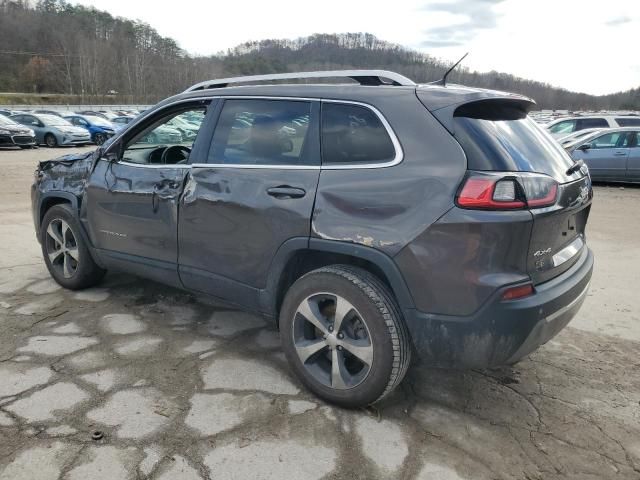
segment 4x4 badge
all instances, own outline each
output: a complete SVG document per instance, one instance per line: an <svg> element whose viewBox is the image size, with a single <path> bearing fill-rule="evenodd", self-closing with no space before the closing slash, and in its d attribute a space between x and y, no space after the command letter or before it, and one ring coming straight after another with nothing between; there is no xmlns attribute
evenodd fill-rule
<svg viewBox="0 0 640 480"><path fill-rule="evenodd" d="M536 251L533 255L535 257L539 257L550 253L551 252L551 248L546 248L548 249L540 250Z"/></svg>

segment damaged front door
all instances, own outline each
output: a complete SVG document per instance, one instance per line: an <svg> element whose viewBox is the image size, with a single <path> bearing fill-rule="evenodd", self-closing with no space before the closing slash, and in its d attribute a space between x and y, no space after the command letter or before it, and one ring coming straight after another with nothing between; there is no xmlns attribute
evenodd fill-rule
<svg viewBox="0 0 640 480"><path fill-rule="evenodd" d="M178 201L183 189L185 176L190 167L188 163L199 129L206 112L206 105L200 104L168 108L134 129L119 142L106 151L105 156L99 160L87 186L85 197L86 211L90 212L86 219L92 242L109 268L123 267L130 271L166 283L179 286L177 266L178 247L177 243ZM177 127L184 125L188 127L182 130Z"/></svg>

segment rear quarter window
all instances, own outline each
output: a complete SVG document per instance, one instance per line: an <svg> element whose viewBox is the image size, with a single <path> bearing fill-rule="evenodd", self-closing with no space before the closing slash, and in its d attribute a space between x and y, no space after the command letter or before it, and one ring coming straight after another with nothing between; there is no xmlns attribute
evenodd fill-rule
<svg viewBox="0 0 640 480"><path fill-rule="evenodd" d="M616 121L620 127L625 127L630 126L634 127L636 126L640 126L640 117L638 118L616 118Z"/></svg>
<svg viewBox="0 0 640 480"><path fill-rule="evenodd" d="M322 164L355 164L382 163L393 161L397 157L393 142L381 120L370 108L358 105L333 103L325 102L322 106Z"/></svg>

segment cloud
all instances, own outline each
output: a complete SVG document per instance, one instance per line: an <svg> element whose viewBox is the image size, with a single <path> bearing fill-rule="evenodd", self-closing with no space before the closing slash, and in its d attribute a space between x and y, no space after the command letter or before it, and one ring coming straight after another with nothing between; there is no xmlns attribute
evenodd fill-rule
<svg viewBox="0 0 640 480"><path fill-rule="evenodd" d="M492 8L506 0L453 0L448 2L440 1L431 2L423 6L422 11L450 14L467 17L461 22L457 22L449 25L432 28L425 31L427 38L419 44L423 47L430 47L434 48L456 46L460 46L468 43L482 30L495 28L500 14Z"/></svg>
<svg viewBox="0 0 640 480"><path fill-rule="evenodd" d="M622 25L628 23L629 23L633 20L630 17L626 16L619 16L608 21L604 23L609 26L617 26Z"/></svg>

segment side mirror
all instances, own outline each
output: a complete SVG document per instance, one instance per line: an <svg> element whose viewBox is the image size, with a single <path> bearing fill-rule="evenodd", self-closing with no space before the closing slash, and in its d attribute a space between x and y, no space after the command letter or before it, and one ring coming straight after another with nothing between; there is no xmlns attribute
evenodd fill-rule
<svg viewBox="0 0 640 480"><path fill-rule="evenodd" d="M588 143L580 145L577 149L583 151L583 152L588 150L591 149L591 144Z"/></svg>
<svg viewBox="0 0 640 480"><path fill-rule="evenodd" d="M110 146L108 150L104 155L105 159L110 162L115 162L119 161L122 156L122 144L119 140L118 142Z"/></svg>

